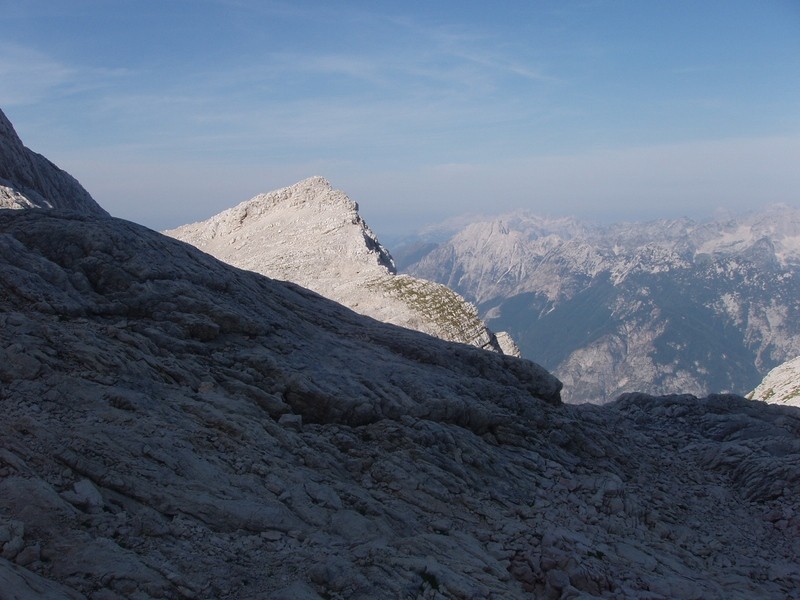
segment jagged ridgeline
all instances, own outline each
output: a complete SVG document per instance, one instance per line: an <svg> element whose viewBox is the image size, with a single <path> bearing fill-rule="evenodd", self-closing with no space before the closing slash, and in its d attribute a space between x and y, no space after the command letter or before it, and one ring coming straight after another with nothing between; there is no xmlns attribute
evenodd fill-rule
<svg viewBox="0 0 800 600"><path fill-rule="evenodd" d="M402 271L446 284L476 304L489 326L506 330L516 339L523 356L543 364L565 382L565 402L606 402L627 391L643 391L654 394L690 392L697 395L723 391L746 393L753 389L771 368L800 354L800 211L789 207L777 207L747 216L699 223L686 219L596 227L571 219L547 219L521 213L494 220L474 222L439 244L408 244L410 264L402 247L396 252Z"/></svg>
<svg viewBox="0 0 800 600"><path fill-rule="evenodd" d="M392 257L359 215L357 204L322 177L312 177L289 187L258 196L202 222L182 226L164 233L189 243L232 265L303 285L356 311L382 321L424 332L449 341L461 342L497 352L518 355L518 349L507 335L498 337L479 318L477 308L443 285L405 275L397 276Z"/></svg>
<svg viewBox="0 0 800 600"><path fill-rule="evenodd" d="M390 325L361 315L300 286L229 266L192 246L132 223L75 208L0 211L0 600L290 599L457 598L791 598L800 586L797 531L800 526L800 411L732 396L656 398L634 393L606 406L560 404L561 382L534 363ZM26 187L7 179L14 191Z"/></svg>

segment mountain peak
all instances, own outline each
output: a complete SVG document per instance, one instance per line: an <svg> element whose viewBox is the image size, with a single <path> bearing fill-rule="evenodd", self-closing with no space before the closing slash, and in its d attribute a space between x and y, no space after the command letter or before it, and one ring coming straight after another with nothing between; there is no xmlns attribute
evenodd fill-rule
<svg viewBox="0 0 800 600"><path fill-rule="evenodd" d="M82 186L77 180L44 157L25 147L13 126L4 113L0 109L0 208L24 209L29 208L53 208L66 209L85 214L108 215Z"/></svg>
<svg viewBox="0 0 800 600"><path fill-rule="evenodd" d="M261 272L259 266L268 254L282 263L277 272L269 275L278 278L293 279L287 275L298 267L325 264L336 270L335 265L343 261L357 263L360 268L383 273L396 271L393 259L358 213L358 205L340 190L334 190L326 178L315 176L274 191L260 194L204 221L182 226L165 233L206 249L213 254L232 244L235 252L251 243L259 245L242 257L240 267ZM318 243L320 234L325 237L326 243ZM280 239L280 247L268 242Z"/></svg>
<svg viewBox="0 0 800 600"><path fill-rule="evenodd" d="M242 204L264 204L270 206L278 204L289 204L293 205L310 204L337 204L357 211L357 204L348 198L343 192L334 189L328 180L320 176L312 176L289 186L273 191L260 194Z"/></svg>
<svg viewBox="0 0 800 600"><path fill-rule="evenodd" d="M9 143L13 145L23 145L13 126L1 109L0 111L0 139L2 139L4 143Z"/></svg>
<svg viewBox="0 0 800 600"><path fill-rule="evenodd" d="M427 333L443 339L501 351L499 343L478 316L477 308L443 285L408 276L397 276L393 258L358 213L358 205L342 191L334 189L326 179L317 176L303 180L293 185L254 197L203 222L183 226L164 233L193 245L227 263L275 278L291 281L375 319Z"/></svg>

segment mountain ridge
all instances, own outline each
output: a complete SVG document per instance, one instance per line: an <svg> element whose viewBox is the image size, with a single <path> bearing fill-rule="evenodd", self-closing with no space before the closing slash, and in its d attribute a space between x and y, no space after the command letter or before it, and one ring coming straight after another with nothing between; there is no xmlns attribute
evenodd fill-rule
<svg viewBox="0 0 800 600"><path fill-rule="evenodd" d="M0 397L5 417L0 424L0 540L0 578L15 597L32 598L46 590L53 600L113 594L122 598L298 598L404 596L556 597L581 593L599 597L782 597L800 584L796 529L800 526L799 415L797 410L728 396L658 398L632 393L605 407L561 405L558 380L531 363L370 320L303 288L230 267L184 243L119 219L50 211L0 211L0 275L10 285L0 296Z"/></svg>

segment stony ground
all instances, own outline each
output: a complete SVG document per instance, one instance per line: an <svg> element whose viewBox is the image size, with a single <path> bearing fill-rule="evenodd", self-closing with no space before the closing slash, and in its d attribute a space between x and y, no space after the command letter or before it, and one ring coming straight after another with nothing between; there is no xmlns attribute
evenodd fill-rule
<svg viewBox="0 0 800 600"><path fill-rule="evenodd" d="M0 533L0 598L89 598L96 600L167 598L793 598L800 585L800 410L725 396L707 398L627 396L606 407L560 405L558 381L533 364L368 320L301 288L228 267L186 245L124 221L40 211L0 213Z"/></svg>

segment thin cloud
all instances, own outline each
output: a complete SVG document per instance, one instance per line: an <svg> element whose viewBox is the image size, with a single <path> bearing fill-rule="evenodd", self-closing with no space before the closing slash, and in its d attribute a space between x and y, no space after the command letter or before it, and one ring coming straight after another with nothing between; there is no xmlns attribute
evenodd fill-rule
<svg viewBox="0 0 800 600"><path fill-rule="evenodd" d="M490 70L491 71L501 73L509 73L533 81L546 82L557 81L555 77L549 76L536 69L511 61L491 55L490 53L480 54L473 51L459 50L451 50L452 55Z"/></svg>
<svg viewBox="0 0 800 600"><path fill-rule="evenodd" d="M8 106L30 104L38 101L56 89L74 80L76 74L75 70L50 58L43 54L29 48L11 44L1 44L0 49L0 78L3 82L0 92L0 104Z"/></svg>
<svg viewBox="0 0 800 600"><path fill-rule="evenodd" d="M532 67L516 60L514 51L511 47L504 53L498 51L498 47L507 47L507 42L502 42L489 33L458 30L448 26L435 27L421 24L409 18L391 18L392 22L407 29L426 42L426 46L437 51L441 54L481 68L489 78L510 74L532 81L545 82L558 81L556 77L544 73L541 69Z"/></svg>
<svg viewBox="0 0 800 600"><path fill-rule="evenodd" d="M9 106L34 104L54 95L65 95L82 93L109 86L110 82L125 76L129 72L124 69L109 69L68 65L34 49L19 45L6 43L0 45L0 79L4 83L0 89L0 105Z"/></svg>

